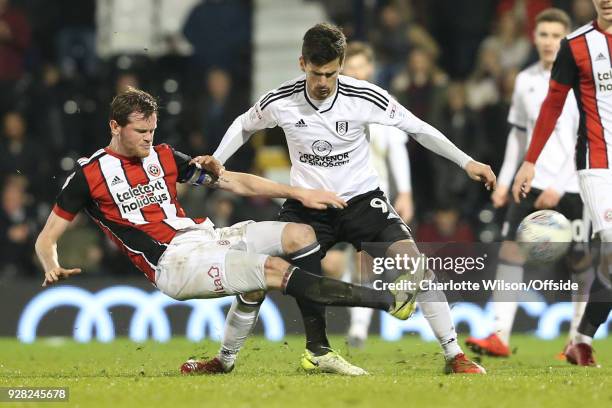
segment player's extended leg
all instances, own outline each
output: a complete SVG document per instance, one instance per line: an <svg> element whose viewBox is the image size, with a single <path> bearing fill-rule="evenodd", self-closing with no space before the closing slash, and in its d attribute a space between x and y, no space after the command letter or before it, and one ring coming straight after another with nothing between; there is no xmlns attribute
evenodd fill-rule
<svg viewBox="0 0 612 408"><path fill-rule="evenodd" d="M406 311L408 306L402 293L393 294L388 291L379 291L317 276L292 265L283 259L240 251L229 250L226 257L224 275L220 285L228 292L247 292L257 289L279 289L297 298L333 306L364 306L388 311L398 318L408 318ZM290 242L282 247L290 251L293 244L303 247L304 241L310 241L310 247L314 240L314 231L308 226L297 224L284 224L283 229L283 243ZM256 321L256 315L251 323L238 325L233 335L225 337L222 349L229 350L235 356ZM189 361L181 367L183 372L206 372L206 362L197 362ZM222 363L219 371L229 371L233 367ZM234 319L240 320L238 306L232 312ZM222 362L225 357L221 356L215 360Z"/></svg>
<svg viewBox="0 0 612 408"><path fill-rule="evenodd" d="M585 311L571 344L567 349L565 353L566 358L569 363L584 366L597 366L593 356L592 342L595 334L600 325L607 321L608 316L612 308L612 289L610 285L610 280L612 276L612 229L606 229L599 232L601 242L598 266L598 274L592 285L588 302L586 306Z"/></svg>
<svg viewBox="0 0 612 408"><path fill-rule="evenodd" d="M241 224L227 228L220 229L220 238L234 240L238 238L248 253L297 258L307 256L313 252L318 252L319 246L310 229L302 224L271 221ZM260 308L265 298L265 291L256 291L236 296L228 312L225 323L223 340L218 355L213 359L201 363L198 372L203 373L222 373L232 371L237 355L256 324Z"/></svg>
<svg viewBox="0 0 612 408"><path fill-rule="evenodd" d="M449 306L443 291L433 290L419 292L416 297L416 301L418 306L421 310L443 350L446 363L444 369L446 373L473 373L478 374L486 372L484 368L468 359L463 352L457 341L457 334L453 322ZM413 240L401 240L393 243L387 251L386 255L393 258L397 254L403 257L405 255L417 258L421 255ZM435 276L432 271L427 270L423 278L429 280L434 280ZM383 243L385 237L382 235Z"/></svg>
<svg viewBox="0 0 612 408"><path fill-rule="evenodd" d="M567 263L571 273L572 281L578 285L578 290L572 291L571 299L572 299L573 312L568 335L568 340L562 352L557 355L558 360L566 360L565 354L577 333L578 327L584 314L592 284L595 277L595 270L593 258L591 253L588 242L575 242L572 246L568 254Z"/></svg>

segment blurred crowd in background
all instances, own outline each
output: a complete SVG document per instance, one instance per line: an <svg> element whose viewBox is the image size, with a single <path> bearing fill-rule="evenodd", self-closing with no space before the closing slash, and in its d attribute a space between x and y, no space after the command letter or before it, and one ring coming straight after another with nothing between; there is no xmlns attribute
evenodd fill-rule
<svg viewBox="0 0 612 408"><path fill-rule="evenodd" d="M155 143L166 142L189 154L211 154L235 117L248 109L256 95L251 95L253 23L256 2L245 0L57 0L0 0L0 237L0 279L41 275L34 261L33 243L50 210L55 196L78 159L108 144L108 105L115 94L128 86L140 87L160 98L161 110ZM413 113L435 126L464 151L500 171L508 129L506 118L517 72L538 59L531 42L535 16L543 9L553 6L568 11L576 28L594 19L592 0L321 0L330 21L342 27L349 40L367 41L374 47L377 64L376 83L389 91ZM411 223L417 241L493 241L498 238L500 213L491 208L489 195L480 184L470 182L454 164L430 153L413 141L409 141L415 216ZM63 267L80 266L88 273L139 274L85 216L81 215L60 242ZM218 227L246 219L271 220L279 209L279 202L257 198L245 199L219 192L187 187L180 191L187 214L210 217ZM261 147L275 143L284 148L283 138L261 135L253 138L225 166L232 170L265 173L265 164L256 158ZM295 43L296 66L301 44ZM278 78L278 84L291 78ZM156 44L144 49L141 44Z"/></svg>

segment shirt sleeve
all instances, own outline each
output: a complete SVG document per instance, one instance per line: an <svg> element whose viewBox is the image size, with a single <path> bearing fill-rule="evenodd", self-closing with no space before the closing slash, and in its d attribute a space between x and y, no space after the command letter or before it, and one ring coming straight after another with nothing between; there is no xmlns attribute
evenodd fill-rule
<svg viewBox="0 0 612 408"><path fill-rule="evenodd" d="M412 192L411 179L410 162L406 146L407 140L406 134L398 129L390 127L389 129L388 144L388 163L399 193Z"/></svg>
<svg viewBox="0 0 612 408"><path fill-rule="evenodd" d="M274 107L271 102L274 102L274 92L270 92L262 97L246 112L235 119L224 135L219 145L213 154L221 163L225 163L235 152L249 140L252 134L260 130L277 126L277 122L274 115Z"/></svg>
<svg viewBox="0 0 612 408"><path fill-rule="evenodd" d="M72 221L79 211L84 208L91 199L90 191L81 166L77 166L77 169L70 175L69 175L56 199L56 202L53 208L53 212L57 215L69 221Z"/></svg>
<svg viewBox="0 0 612 408"><path fill-rule="evenodd" d="M525 161L535 163L554 129L557 121L562 112L567 95L573 85L578 77L578 69L569 44L568 39L563 39L558 53L552 69L548 93L541 107L534 129L529 148L525 157Z"/></svg>
<svg viewBox="0 0 612 408"><path fill-rule="evenodd" d="M522 89L522 77L520 73L516 80L516 82L512 97L512 101L510 109L508 115L508 120L509 124L521 131L526 132L527 128L528 119L527 110L524 102L524 98L521 97Z"/></svg>
<svg viewBox="0 0 612 408"><path fill-rule="evenodd" d="M560 84L572 87L575 83L578 76L578 68L571 50L568 39L563 39L560 44L560 48L552 68L551 79Z"/></svg>
<svg viewBox="0 0 612 408"><path fill-rule="evenodd" d="M405 132L419 143L429 150L447 159L452 161L462 168L473 159L456 146L439 131L432 126L418 118L394 99L385 91L378 87L372 85L376 91L386 99L385 103L381 103L371 104L371 109L369 117L369 122L395 127Z"/></svg>
<svg viewBox="0 0 612 408"><path fill-rule="evenodd" d="M273 103L275 100L275 92L270 92L263 96L245 113L240 116L242 127L245 131L253 133L260 130L277 126L277 121L275 118L275 111Z"/></svg>
<svg viewBox="0 0 612 408"><path fill-rule="evenodd" d="M207 185L212 183L216 178L207 172L198 164L194 164L190 163L192 157L188 155L173 149L173 154L178 171L177 183L188 183L194 185Z"/></svg>
<svg viewBox="0 0 612 408"><path fill-rule="evenodd" d="M512 185L512 181L526 148L527 136L525 132L516 127L512 127L509 133L504 155L503 163L498 178L498 184L508 187Z"/></svg>

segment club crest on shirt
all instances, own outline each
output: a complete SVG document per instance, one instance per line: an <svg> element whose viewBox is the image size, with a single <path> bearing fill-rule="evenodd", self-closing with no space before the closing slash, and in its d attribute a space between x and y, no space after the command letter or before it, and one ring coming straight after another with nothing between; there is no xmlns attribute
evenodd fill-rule
<svg viewBox="0 0 612 408"><path fill-rule="evenodd" d="M348 130L348 121L336 121L336 131L338 134L338 135L342 136L346 134Z"/></svg>
<svg viewBox="0 0 612 408"><path fill-rule="evenodd" d="M157 164L152 163L147 166L147 169L146 169L149 174L154 177L158 177L161 173L161 170Z"/></svg>

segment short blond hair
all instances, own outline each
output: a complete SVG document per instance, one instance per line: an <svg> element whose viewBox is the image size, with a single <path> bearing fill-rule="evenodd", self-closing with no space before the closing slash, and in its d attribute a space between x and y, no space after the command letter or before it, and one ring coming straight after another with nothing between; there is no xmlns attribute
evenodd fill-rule
<svg viewBox="0 0 612 408"><path fill-rule="evenodd" d="M374 54L373 50L371 46L363 42L357 41L352 42L348 43L346 51L346 59L359 55L363 55L369 62L374 62Z"/></svg>
<svg viewBox="0 0 612 408"><path fill-rule="evenodd" d="M556 22L561 24L565 27L566 31L570 30L572 26L571 20L568 14L564 11L558 8L547 8L538 14L535 19L535 23L536 27L539 23L546 22Z"/></svg>

